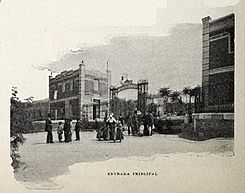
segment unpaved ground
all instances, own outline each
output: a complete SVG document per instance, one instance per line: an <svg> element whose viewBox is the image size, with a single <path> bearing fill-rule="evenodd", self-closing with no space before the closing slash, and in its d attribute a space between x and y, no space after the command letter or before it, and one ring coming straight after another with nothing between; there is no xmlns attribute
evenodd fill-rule
<svg viewBox="0 0 245 193"><path fill-rule="evenodd" d="M122 143L114 143L106 141L97 141L95 137L97 133L93 132L85 132L81 133L81 142L74 141L70 143L59 143L57 140L57 134L53 132L55 144L45 144L46 137L46 133L42 132L43 133L31 134L26 135L26 142L21 146L19 151L21 156L22 167L15 171L15 177L18 181L34 183L40 183L49 182L50 178L58 176L68 172L68 167L75 163L86 162L95 162L110 159L117 157L122 158L122 157L141 156L152 156L156 154L169 154L173 153L175 154L192 152L194 153L217 154L229 155L230 157L233 153L234 141L233 139L213 139L201 142L191 141L182 139L175 135L162 135L156 134L149 137L140 137L126 136Z"/></svg>

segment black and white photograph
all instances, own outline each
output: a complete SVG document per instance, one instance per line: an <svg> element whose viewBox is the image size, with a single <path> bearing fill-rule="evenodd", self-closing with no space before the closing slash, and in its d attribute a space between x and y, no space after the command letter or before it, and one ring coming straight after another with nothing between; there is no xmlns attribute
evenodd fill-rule
<svg viewBox="0 0 245 193"><path fill-rule="evenodd" d="M4 139L9 143L7 153L11 178L17 185L8 187L10 192L111 192L213 192L220 193L241 192L245 185L239 177L244 176L244 168L239 168L235 160L239 154L235 151L237 124L236 119L237 105L237 86L236 72L240 71L236 64L237 38L237 15L241 2L234 0L130 0L100 0L75 0L69 1L59 0L21 1L1 0L0 5L0 20L3 25L0 30L0 50L3 61L2 72L8 83L0 85L9 91L7 109L9 128L3 128L9 138Z"/></svg>

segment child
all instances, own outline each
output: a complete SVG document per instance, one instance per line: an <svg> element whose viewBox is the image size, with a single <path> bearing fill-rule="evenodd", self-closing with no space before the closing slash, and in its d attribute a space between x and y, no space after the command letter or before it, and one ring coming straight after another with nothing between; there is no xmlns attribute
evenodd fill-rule
<svg viewBox="0 0 245 193"><path fill-rule="evenodd" d="M61 123L60 121L58 126L57 131L59 142L61 142L62 138L63 130L62 125L62 121Z"/></svg>

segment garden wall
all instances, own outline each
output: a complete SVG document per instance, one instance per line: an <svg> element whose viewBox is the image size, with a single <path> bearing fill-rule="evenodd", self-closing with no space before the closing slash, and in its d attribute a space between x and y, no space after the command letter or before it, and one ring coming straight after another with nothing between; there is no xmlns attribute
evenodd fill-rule
<svg viewBox="0 0 245 193"><path fill-rule="evenodd" d="M178 136L185 138L195 140L205 140L213 138L223 137L228 138L233 138L234 136L234 113L202 113L198 114L193 114L193 124L185 125L182 129L181 134Z"/></svg>

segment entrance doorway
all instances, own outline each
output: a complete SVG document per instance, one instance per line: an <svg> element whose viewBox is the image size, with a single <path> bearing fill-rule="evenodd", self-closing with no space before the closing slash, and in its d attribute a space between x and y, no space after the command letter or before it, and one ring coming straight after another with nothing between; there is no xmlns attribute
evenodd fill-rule
<svg viewBox="0 0 245 193"><path fill-rule="evenodd" d="M100 118L100 100L96 99L93 99L93 120L97 119L95 118Z"/></svg>

